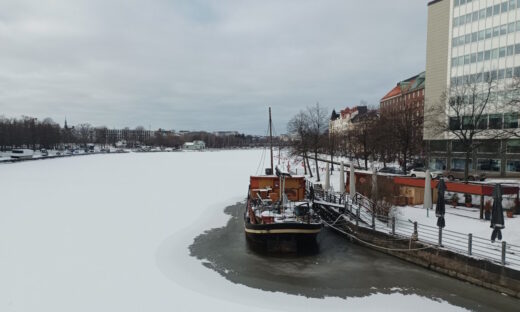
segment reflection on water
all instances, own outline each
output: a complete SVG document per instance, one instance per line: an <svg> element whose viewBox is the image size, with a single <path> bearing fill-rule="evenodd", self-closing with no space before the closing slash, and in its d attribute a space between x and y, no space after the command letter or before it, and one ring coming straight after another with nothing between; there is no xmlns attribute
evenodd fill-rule
<svg viewBox="0 0 520 312"><path fill-rule="evenodd" d="M342 298L367 296L376 293L387 293L399 292L405 294L415 294L433 299L442 299L454 305L480 311L517 311L520 301L461 281L444 276L375 251L352 244L341 236L327 229L323 230L318 239L320 250L319 254L300 256L267 255L256 252L249 248L244 235L242 214L246 207L242 202L224 209L231 217L226 227L209 230L196 238L190 248L191 255L202 260L205 266L216 271L231 282L268 291L277 291L317 298L336 296Z"/></svg>

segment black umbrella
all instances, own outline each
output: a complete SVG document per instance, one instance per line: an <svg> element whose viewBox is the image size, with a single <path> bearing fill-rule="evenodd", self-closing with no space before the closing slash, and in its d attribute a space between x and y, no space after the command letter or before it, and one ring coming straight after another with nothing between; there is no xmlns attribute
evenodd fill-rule
<svg viewBox="0 0 520 312"><path fill-rule="evenodd" d="M445 221L444 217L445 213L445 199L444 195L446 188L444 181L441 178L438 184L438 193L436 207L435 214L436 212L436 217L438 218L437 222L437 226L441 228L445 228Z"/></svg>
<svg viewBox="0 0 520 312"><path fill-rule="evenodd" d="M491 226L490 226L493 230L491 240L493 243L498 237L498 240L502 240L502 236L501 229L505 228L504 221L502 202L502 192L500 184L496 184L496 185L493 191L493 205L491 215Z"/></svg>

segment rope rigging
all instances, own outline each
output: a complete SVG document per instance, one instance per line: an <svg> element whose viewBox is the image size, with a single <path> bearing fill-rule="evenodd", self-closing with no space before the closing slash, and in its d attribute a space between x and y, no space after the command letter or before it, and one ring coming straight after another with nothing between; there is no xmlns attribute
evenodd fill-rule
<svg viewBox="0 0 520 312"><path fill-rule="evenodd" d="M381 250L401 252L416 251L428 249L437 247L430 245L424 247L416 248L410 248L406 249L402 248L390 248L376 245L369 242L363 240L353 234L346 231L336 226L336 225L341 218L344 217L344 214L340 214L334 222L330 223L322 218L321 219L326 225L343 234L364 244ZM344 220L342 220L346 223L342 226L346 226L350 231L355 232L348 227L348 223ZM410 245L411 247L412 238L410 238ZM409 240L407 239L397 239L400 240ZM392 239L392 241L394 240L396 239Z"/></svg>

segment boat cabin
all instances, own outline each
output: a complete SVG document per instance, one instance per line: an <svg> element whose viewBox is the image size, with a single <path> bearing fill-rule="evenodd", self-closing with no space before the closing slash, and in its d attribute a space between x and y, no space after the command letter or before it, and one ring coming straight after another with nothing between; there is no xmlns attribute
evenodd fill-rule
<svg viewBox="0 0 520 312"><path fill-rule="evenodd" d="M280 177L273 175L271 176L250 176L250 194L251 198L261 198L268 201L275 202L280 199ZM284 177L285 181L285 194L290 201L301 201L305 199L305 178L302 176L292 176L290 177Z"/></svg>

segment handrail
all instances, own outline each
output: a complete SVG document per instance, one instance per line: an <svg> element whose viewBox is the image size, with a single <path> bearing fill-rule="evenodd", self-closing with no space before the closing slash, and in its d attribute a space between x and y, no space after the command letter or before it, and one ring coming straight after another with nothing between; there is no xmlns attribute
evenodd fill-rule
<svg viewBox="0 0 520 312"><path fill-rule="evenodd" d="M408 239L412 239L460 254L483 259L516 269L520 271L520 246L515 245L504 242L492 242L486 238L475 236L469 233L463 233L445 229L441 229L435 226L420 223L402 219L396 217L383 214L381 208L375 203L364 195L356 193L352 199L348 194L331 193L320 190L315 190L314 194L315 198L325 202L344 205L347 209L341 214L350 216L350 221L353 218L358 219L359 223L356 220L356 225L371 228L376 231L389 233L389 228L392 227L391 234L397 237L404 237ZM349 221L345 218L345 222Z"/></svg>

